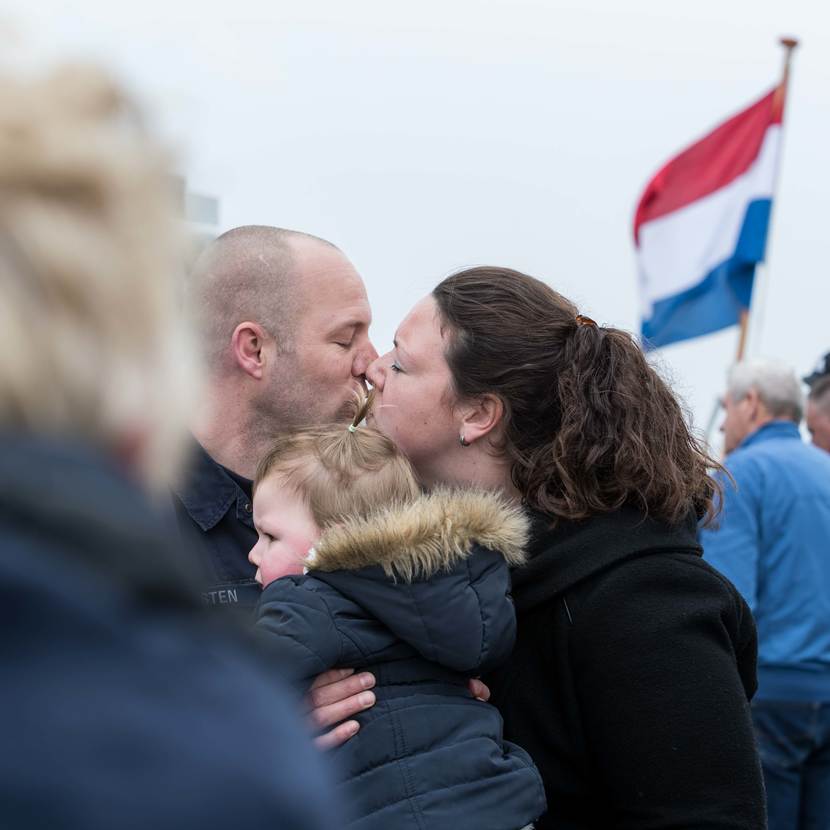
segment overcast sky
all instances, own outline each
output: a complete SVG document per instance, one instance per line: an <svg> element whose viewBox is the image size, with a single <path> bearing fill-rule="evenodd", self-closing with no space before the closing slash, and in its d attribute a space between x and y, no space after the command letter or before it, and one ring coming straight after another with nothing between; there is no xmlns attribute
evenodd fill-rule
<svg viewBox="0 0 830 830"><path fill-rule="evenodd" d="M329 238L345 250L365 279L375 316L373 340L384 351L406 310L444 275L459 267L485 263L512 266L544 279L600 322L637 331L639 305L631 227L634 206L646 182L665 160L727 116L747 105L779 80L782 56L778 35L800 36L785 121L783 160L765 273L760 274L750 336L751 354L782 357L804 374L830 345L830 278L827 267L830 122L830 6L816 0L702 0L692 3L598 0L422 0L418 3L311 0L225 3L221 13L205 2L140 2L2 2L0 36L42 56L81 56L105 62L133 87L149 106L159 129L174 144L191 188L221 199L221 230L252 222L301 229ZM736 329L660 351L657 357L703 427L736 348Z"/></svg>

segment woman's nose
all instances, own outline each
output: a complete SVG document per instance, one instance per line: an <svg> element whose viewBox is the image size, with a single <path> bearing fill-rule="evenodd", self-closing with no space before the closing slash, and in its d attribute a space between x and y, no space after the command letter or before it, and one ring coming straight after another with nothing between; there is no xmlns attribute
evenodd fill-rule
<svg viewBox="0 0 830 830"><path fill-rule="evenodd" d="M381 358L377 356L369 365L366 369L365 375L367 380L371 383L374 388L382 392L385 375L384 371L381 365Z"/></svg>

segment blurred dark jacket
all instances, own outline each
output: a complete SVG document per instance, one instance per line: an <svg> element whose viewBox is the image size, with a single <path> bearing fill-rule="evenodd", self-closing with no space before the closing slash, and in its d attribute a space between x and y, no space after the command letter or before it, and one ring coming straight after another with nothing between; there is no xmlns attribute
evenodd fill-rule
<svg viewBox="0 0 830 830"><path fill-rule="evenodd" d="M334 752L345 780L343 790L353 808L359 830L517 830L537 818L546 808L541 779L525 750L502 740L502 721L495 707L473 699L467 687L468 679L500 664L510 655L516 633L507 561L522 561L528 523L521 511L488 494L436 492L408 504L359 519L351 519L324 532L307 575L274 580L264 590L257 624L276 650L275 659L305 680L337 665L374 673L377 704L357 717L362 727L356 736Z"/></svg>
<svg viewBox="0 0 830 830"><path fill-rule="evenodd" d="M188 558L170 542L142 491L105 457L81 447L6 434L0 436L0 728L3 750L0 760L0 826L12 828L152 828L261 828L294 830L340 826L343 818L333 807L318 756L300 730L302 721L281 683L263 666L249 641L215 625L193 598Z"/></svg>

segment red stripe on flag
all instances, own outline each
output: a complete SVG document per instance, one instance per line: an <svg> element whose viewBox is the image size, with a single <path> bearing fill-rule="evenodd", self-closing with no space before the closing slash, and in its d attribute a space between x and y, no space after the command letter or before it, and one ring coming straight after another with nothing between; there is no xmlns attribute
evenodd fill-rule
<svg viewBox="0 0 830 830"><path fill-rule="evenodd" d="M727 185L747 170L758 155L768 127L782 121L784 97L783 87L778 86L749 107L728 120L665 164L647 185L636 210L634 225L635 242L639 243L639 229L642 224L679 209Z"/></svg>

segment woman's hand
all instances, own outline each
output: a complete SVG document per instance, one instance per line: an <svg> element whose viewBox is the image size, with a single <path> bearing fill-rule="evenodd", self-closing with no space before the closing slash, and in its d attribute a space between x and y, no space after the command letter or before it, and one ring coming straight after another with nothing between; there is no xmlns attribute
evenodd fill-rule
<svg viewBox="0 0 830 830"><path fill-rule="evenodd" d="M338 724L335 728L316 738L315 743L319 749L329 749L339 746L357 733L359 726L357 721L347 719L375 704L375 694L369 690L375 685L375 677L370 673L365 672L355 675L353 669L333 669L318 676L309 690L310 716L315 729L321 729Z"/></svg>
<svg viewBox="0 0 830 830"><path fill-rule="evenodd" d="M334 728L314 740L318 748L324 750L339 746L355 735L359 729L359 723L355 720L347 720L351 716L371 707L376 702L375 694L369 690L375 685L375 677L366 671L355 676L354 669L332 669L318 676L309 690L310 717L316 730L337 724ZM468 685L470 692L476 699L486 702L490 696L490 689L479 679L470 679Z"/></svg>

